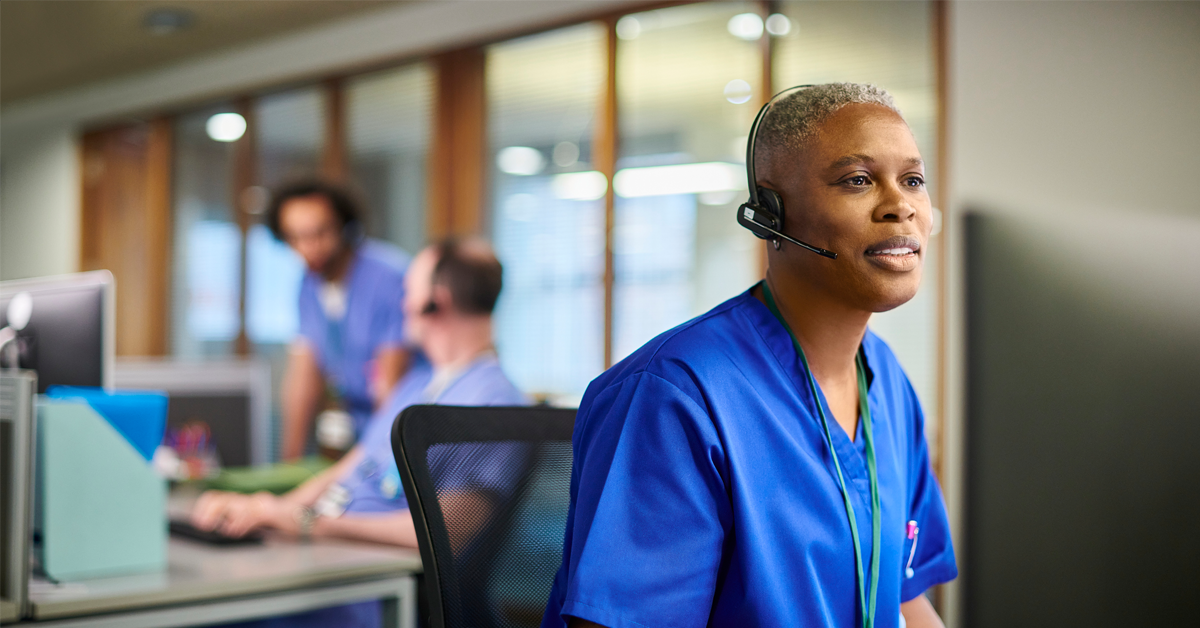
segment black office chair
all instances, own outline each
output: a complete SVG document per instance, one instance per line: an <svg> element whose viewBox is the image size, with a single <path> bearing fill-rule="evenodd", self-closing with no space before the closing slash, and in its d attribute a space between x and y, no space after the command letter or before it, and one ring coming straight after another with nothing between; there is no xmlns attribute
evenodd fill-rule
<svg viewBox="0 0 1200 628"><path fill-rule="evenodd" d="M560 565L568 505L572 459L571 440L575 411L542 407L412 406L400 414L392 429L393 449L415 526L424 569L430 628L514 628L539 626L556 571Z"/></svg>

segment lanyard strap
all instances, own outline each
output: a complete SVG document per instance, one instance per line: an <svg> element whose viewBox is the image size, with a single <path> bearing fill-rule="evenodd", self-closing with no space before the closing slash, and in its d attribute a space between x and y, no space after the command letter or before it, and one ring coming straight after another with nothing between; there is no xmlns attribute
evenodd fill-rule
<svg viewBox="0 0 1200 628"><path fill-rule="evenodd" d="M864 366L861 351L856 356L859 402L859 410L863 424L872 509L872 539L870 591L868 605L861 545L854 508L844 478L838 455L834 446L825 411L821 403L817 385L807 361L804 351L780 311L766 281L762 282L764 296L769 309L783 326L791 338L805 370L813 399L817 409L834 464L850 525L856 562L859 599L863 615L863 628L873 628L876 608L881 547L881 518L876 459L873 443L873 434Z"/></svg>

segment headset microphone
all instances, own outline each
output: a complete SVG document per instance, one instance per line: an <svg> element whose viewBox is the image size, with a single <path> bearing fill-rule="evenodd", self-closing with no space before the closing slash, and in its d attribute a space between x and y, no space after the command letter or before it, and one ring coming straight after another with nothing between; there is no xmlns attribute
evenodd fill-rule
<svg viewBox="0 0 1200 628"><path fill-rule="evenodd" d="M746 163L750 199L738 208L737 222L762 239L771 239L776 249L780 248L781 239L830 259L837 259L837 253L805 243L783 233L783 202L779 194L773 190L757 186L754 165L754 154L758 132L762 122L773 104L786 93L812 86L803 85L784 90L775 95L761 108L754 121L748 138Z"/></svg>

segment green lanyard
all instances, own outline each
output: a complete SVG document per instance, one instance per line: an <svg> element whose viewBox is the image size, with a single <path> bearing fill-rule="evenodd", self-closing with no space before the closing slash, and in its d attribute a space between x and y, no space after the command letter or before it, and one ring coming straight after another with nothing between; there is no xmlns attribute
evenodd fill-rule
<svg viewBox="0 0 1200 628"><path fill-rule="evenodd" d="M873 444L873 434L864 367L861 352L856 357L860 412L863 423L872 508L872 535L871 574L869 604L864 584L865 579L861 547L854 509L844 479L839 459L833 443L825 411L820 399L817 386L803 350L778 308L766 281L762 283L765 300L769 309L788 332L805 369L812 394L834 463L851 530L857 570L857 580L860 603L862 608L864 628L873 628L876 606L881 546L881 518L876 459Z"/></svg>

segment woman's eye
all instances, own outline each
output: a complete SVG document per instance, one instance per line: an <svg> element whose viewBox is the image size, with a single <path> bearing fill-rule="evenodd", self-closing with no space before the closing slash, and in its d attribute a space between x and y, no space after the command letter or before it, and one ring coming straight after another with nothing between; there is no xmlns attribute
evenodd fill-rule
<svg viewBox="0 0 1200 628"><path fill-rule="evenodd" d="M869 181L868 177L860 175L861 176L856 176L846 179L846 183L847 183L853 186L863 186L868 185Z"/></svg>
<svg viewBox="0 0 1200 628"><path fill-rule="evenodd" d="M918 177L910 177L906 180L906 184L910 187L918 187L922 186L926 183L922 178Z"/></svg>

